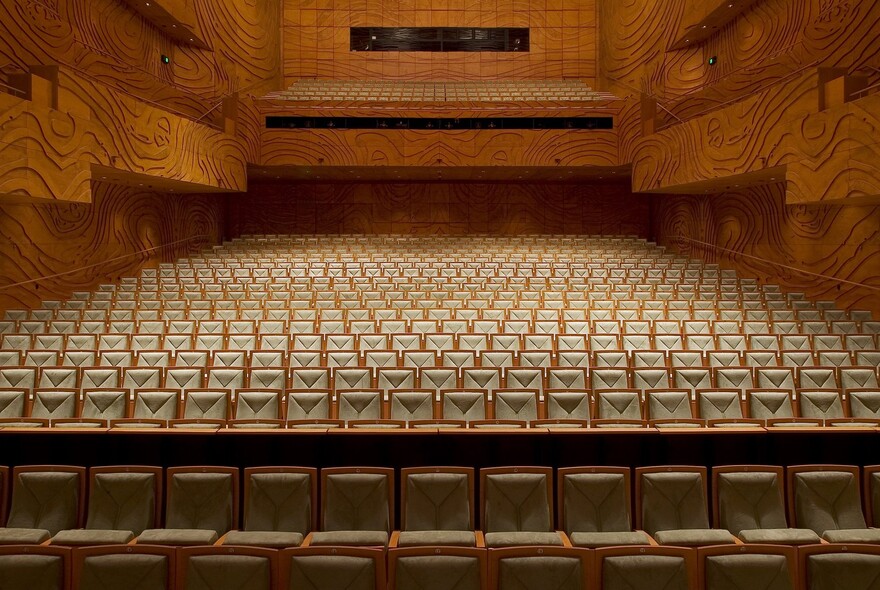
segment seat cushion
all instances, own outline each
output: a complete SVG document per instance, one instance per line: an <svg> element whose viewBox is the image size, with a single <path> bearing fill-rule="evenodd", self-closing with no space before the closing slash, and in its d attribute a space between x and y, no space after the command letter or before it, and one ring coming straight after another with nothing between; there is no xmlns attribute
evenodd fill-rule
<svg viewBox="0 0 880 590"><path fill-rule="evenodd" d="M127 422L123 423L118 423L113 425L113 428L128 429L153 429L162 428L163 426L159 424L155 423L128 422Z"/></svg>
<svg viewBox="0 0 880 590"><path fill-rule="evenodd" d="M721 529L679 529L681 530L658 531L654 536L658 543L663 545L684 546L700 546L711 545L734 544L735 540L733 536L729 531Z"/></svg>
<svg viewBox="0 0 880 590"><path fill-rule="evenodd" d="M691 429L696 428L702 428L704 425L695 423L686 422L684 423L657 423L652 426L662 429L689 428Z"/></svg>
<svg viewBox="0 0 880 590"><path fill-rule="evenodd" d="M644 531L624 531L620 532L572 532L569 537L575 547L580 547L591 548L612 546L635 545L646 545L650 544L650 537Z"/></svg>
<svg viewBox="0 0 880 590"><path fill-rule="evenodd" d="M384 531L330 531L326 532L314 532L312 535L311 545L343 545L366 546L386 546L388 542L388 533Z"/></svg>
<svg viewBox="0 0 880 590"><path fill-rule="evenodd" d="M726 422L711 425L715 428L763 428L763 425L754 423L744 423Z"/></svg>
<svg viewBox="0 0 880 590"><path fill-rule="evenodd" d="M35 544L41 544L50 538L50 531L39 529L15 528L0 528L0 545Z"/></svg>
<svg viewBox="0 0 880 590"><path fill-rule="evenodd" d="M814 531L807 529L786 528L784 529L757 529L740 531L738 537L743 541L747 543L757 543L774 544L797 545L816 544L821 543L821 539Z"/></svg>
<svg viewBox="0 0 880 590"><path fill-rule="evenodd" d="M476 536L474 532L468 531L401 531L399 536L398 543L398 547L407 547L428 545L433 546L451 546L472 547L476 547Z"/></svg>
<svg viewBox="0 0 880 590"><path fill-rule="evenodd" d="M602 424L593 424L593 427L598 428L641 428L644 426L640 424L620 423L606 423Z"/></svg>
<svg viewBox="0 0 880 590"><path fill-rule="evenodd" d="M864 529L851 529L829 530L824 532L822 536L825 540L834 543L869 543L873 544L880 543L880 529L870 528Z"/></svg>
<svg viewBox="0 0 880 590"><path fill-rule="evenodd" d="M560 535L555 532L494 532L485 534L486 546L494 548L505 547L539 545L545 545L560 546L563 544Z"/></svg>
<svg viewBox="0 0 880 590"><path fill-rule="evenodd" d="M108 425L97 422L81 421L83 422L72 422L57 424L58 427L63 428L79 429L100 428L106 428Z"/></svg>
<svg viewBox="0 0 880 590"><path fill-rule="evenodd" d="M276 423L241 423L231 422L230 425L232 428L243 429L280 429L282 424Z"/></svg>
<svg viewBox="0 0 880 590"><path fill-rule="evenodd" d="M225 537L224 543L227 545L234 545L276 548L296 547L301 545L304 538L301 533L293 532L251 531L230 531Z"/></svg>
<svg viewBox="0 0 880 590"><path fill-rule="evenodd" d="M52 545L75 546L107 545L118 544L127 544L136 537L131 531L79 529L62 530L54 536L51 541Z"/></svg>
<svg viewBox="0 0 880 590"><path fill-rule="evenodd" d="M42 424L33 422L9 422L0 424L0 428L38 428L43 426Z"/></svg>
<svg viewBox="0 0 880 590"><path fill-rule="evenodd" d="M177 546L212 545L217 541L218 537L215 531L211 530L193 529L149 529L142 532L137 539L138 544L170 545Z"/></svg>

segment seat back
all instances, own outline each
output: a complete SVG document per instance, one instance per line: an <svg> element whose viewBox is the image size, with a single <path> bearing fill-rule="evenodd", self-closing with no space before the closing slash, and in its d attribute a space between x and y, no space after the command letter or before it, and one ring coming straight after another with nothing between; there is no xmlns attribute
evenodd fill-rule
<svg viewBox="0 0 880 590"><path fill-rule="evenodd" d="M189 547L179 549L177 555L176 587L189 590L273 590L280 587L276 573L277 551L269 549L247 547L214 546L210 547Z"/></svg>
<svg viewBox="0 0 880 590"><path fill-rule="evenodd" d="M388 587L403 590L417 590L423 588L435 588L441 579L443 588L449 590L479 590L487 587L486 580L486 553L485 549L453 547L429 547L409 549L394 549L389 552L389 574Z"/></svg>
<svg viewBox="0 0 880 590"><path fill-rule="evenodd" d="M783 471L781 467L759 466L714 467L713 472L713 509L716 524L736 535L743 530L787 528L783 489Z"/></svg>
<svg viewBox="0 0 880 590"><path fill-rule="evenodd" d="M278 588L290 589L297 588L307 588L311 590L332 590L343 588L354 590L382 590L386 589L385 576L385 550L348 547L308 547L287 549L279 553L281 581Z"/></svg>
<svg viewBox="0 0 880 590"><path fill-rule="evenodd" d="M442 418L449 420L463 420L467 421L482 420L487 418L487 392L480 390L443 390L441 396Z"/></svg>
<svg viewBox="0 0 880 590"><path fill-rule="evenodd" d="M33 418L49 419L49 420L73 418L76 414L78 402L77 401L78 394L76 390L39 389L34 391L34 397L30 415Z"/></svg>
<svg viewBox="0 0 880 590"><path fill-rule="evenodd" d="M332 393L328 390L294 390L288 392L286 408L287 413L286 420L301 420L328 419L331 417L332 405Z"/></svg>
<svg viewBox="0 0 880 590"><path fill-rule="evenodd" d="M765 420L769 419L790 418L794 417L794 410L792 400L792 392L788 390L775 390L765 391L751 391L747 392L747 400L750 418Z"/></svg>
<svg viewBox="0 0 880 590"><path fill-rule="evenodd" d="M2 389L0 392L0 419L13 418L19 418L25 415L27 408L27 393L25 390L7 389Z"/></svg>
<svg viewBox="0 0 880 590"><path fill-rule="evenodd" d="M690 401L690 393L683 390L681 391L650 391L646 393L647 401L646 406L648 419L655 420L693 419L693 413Z"/></svg>
<svg viewBox="0 0 880 590"><path fill-rule="evenodd" d="M474 474L472 468L406 468L401 470L401 529L411 531L434 530L448 530L457 531L472 530L474 526Z"/></svg>
<svg viewBox="0 0 880 590"><path fill-rule="evenodd" d="M318 479L317 470L313 468L275 467L261 467L259 468L246 468L244 472L244 530L252 531L296 532L305 535L317 528L317 499Z"/></svg>
<svg viewBox="0 0 880 590"><path fill-rule="evenodd" d="M183 404L183 418L189 420L226 420L229 418L231 393L227 390L190 390L185 393Z"/></svg>
<svg viewBox="0 0 880 590"><path fill-rule="evenodd" d="M167 469L166 482L166 529L190 529L213 530L220 536L237 527L238 513L238 469L229 467L176 467Z"/></svg>
<svg viewBox="0 0 880 590"><path fill-rule="evenodd" d="M590 409L589 402L589 392L585 390L545 390L545 397L546 417L551 420L558 419L589 420Z"/></svg>
<svg viewBox="0 0 880 590"><path fill-rule="evenodd" d="M35 590L66 590L69 585L71 550L65 547L47 546L30 546L14 545L12 546L0 546L0 584L5 588Z"/></svg>
<svg viewBox="0 0 880 590"><path fill-rule="evenodd" d="M139 419L171 420L178 417L180 399L179 392L175 390L137 390L134 396L134 406L132 412L132 418Z"/></svg>
<svg viewBox="0 0 880 590"><path fill-rule="evenodd" d="M383 468L327 468L322 470L322 531L390 531L393 525L392 517L394 502L393 469Z"/></svg>
<svg viewBox="0 0 880 590"><path fill-rule="evenodd" d="M158 467L133 467L96 467L91 469L90 476L87 529L116 530L130 531L137 536L146 529L158 527L160 510L162 503L162 470Z"/></svg>
<svg viewBox="0 0 880 590"><path fill-rule="evenodd" d="M802 528L808 528L820 535L829 530L848 529L864 529L867 525L862 511L858 467L844 466L796 466L788 468L789 509L795 526Z"/></svg>
<svg viewBox="0 0 880 590"><path fill-rule="evenodd" d="M703 587L715 590L752 590L757 587L766 590L793 590L798 587L795 583L797 576L797 548L790 546L756 545L729 545L725 546L702 547L697 550L700 576Z"/></svg>
<svg viewBox="0 0 880 590"><path fill-rule="evenodd" d="M829 419L844 418L844 411L840 392L836 390L800 390L798 393L799 416L807 418Z"/></svg>
<svg viewBox="0 0 880 590"><path fill-rule="evenodd" d="M134 588L148 590L169 590L174 587L174 578L173 561L176 548L153 545L127 545L125 546L105 546L78 548L73 552L74 587L91 590L112 590L118 588Z"/></svg>
<svg viewBox="0 0 880 590"><path fill-rule="evenodd" d="M743 419L743 412L741 394L739 390L715 390L711 391L701 391L697 393L697 405L699 413L699 417L705 420L726 419Z"/></svg>
<svg viewBox="0 0 880 590"><path fill-rule="evenodd" d="M492 403L494 418L506 420L517 420L530 421L538 419L538 392L533 390L496 390Z"/></svg>
<svg viewBox="0 0 880 590"><path fill-rule="evenodd" d="M280 403L281 391L260 389L261 390L241 390L237 393L234 407L236 420L275 420L279 418L281 411Z"/></svg>
<svg viewBox="0 0 880 590"><path fill-rule="evenodd" d="M83 392L83 399L80 414L80 418L88 418L106 420L112 420L125 418L127 412L128 400L128 396L126 390L88 390Z"/></svg>
<svg viewBox="0 0 880 590"><path fill-rule="evenodd" d="M61 466L27 466L14 468L12 476L12 500L6 526L12 528L45 529L52 535L62 530L76 528L80 525L85 499L85 468Z"/></svg>
<svg viewBox="0 0 880 590"><path fill-rule="evenodd" d="M594 418L606 420L642 420L641 392L635 390L601 390L595 392Z"/></svg>
<svg viewBox="0 0 880 590"><path fill-rule="evenodd" d="M708 529L709 525L706 500L705 468L684 466L636 468L637 519L636 526L652 535L658 531L685 529Z"/></svg>
<svg viewBox="0 0 880 590"><path fill-rule="evenodd" d="M552 503L552 472L550 468L537 467L481 468L481 495L482 527L485 532L547 532L553 530Z"/></svg>
<svg viewBox="0 0 880 590"><path fill-rule="evenodd" d="M507 589L539 588L549 590L579 590L599 587L590 584L591 564L591 555L589 551L582 549L551 547L519 547L489 551L489 566L490 588Z"/></svg>
<svg viewBox="0 0 880 590"><path fill-rule="evenodd" d="M871 389L867 390L849 390L847 393L848 402L850 410L850 415L854 418L859 418L880 419L880 389Z"/></svg>
<svg viewBox="0 0 880 590"><path fill-rule="evenodd" d="M345 421L358 420L378 420L382 418L382 401L383 395L381 390L337 390L337 406L338 418Z"/></svg>
<svg viewBox="0 0 880 590"><path fill-rule="evenodd" d="M631 519L630 472L628 468L598 467L594 468L559 468L557 481L559 520L560 525L566 533L581 532L623 532L632 530Z"/></svg>
<svg viewBox="0 0 880 590"><path fill-rule="evenodd" d="M434 392L431 390L404 390L402 391L392 391L390 395L389 404L389 417L393 420L402 420L406 421L417 420L431 420L434 416Z"/></svg>
<svg viewBox="0 0 880 590"><path fill-rule="evenodd" d="M604 590L695 590L699 587L696 574L695 554L692 549L669 547L639 547L635 548L618 548L600 549L595 552L596 566L596 587L600 587Z"/></svg>

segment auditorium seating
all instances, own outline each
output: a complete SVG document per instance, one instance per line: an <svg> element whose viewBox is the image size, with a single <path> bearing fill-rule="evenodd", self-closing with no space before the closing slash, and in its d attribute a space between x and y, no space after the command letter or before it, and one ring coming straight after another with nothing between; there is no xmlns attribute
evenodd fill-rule
<svg viewBox="0 0 880 590"><path fill-rule="evenodd" d="M38 310L8 310L0 324L0 429L194 428L209 433L222 429L320 430L350 428L374 431L405 428L510 430L572 428L691 430L707 428L876 428L880 423L880 323L865 312L838 310L705 263L687 260L639 239L546 236L510 238L246 236L203 253L58 301L45 301Z"/></svg>
<svg viewBox="0 0 880 590"><path fill-rule="evenodd" d="M119 588L148 581L149 588L243 588L301 587L320 588L417 588L438 576L453 576L452 588L683 588L804 588L825 590L833 580L847 579L847 588L869 590L880 569L880 550L862 513L862 500L872 507L880 494L875 476L880 466L806 465L785 468L753 465L712 467L709 481L705 467L687 466L559 468L527 467L483 468L478 479L471 468L419 467L396 470L381 468L248 467L241 482L235 467L94 467L89 470L89 502L84 503L86 469L78 467L17 466L13 471L10 525L44 527L42 534L29 537L19 529L0 529L0 580L5 588ZM646 531L631 529L630 498L636 497L636 524ZM397 504L393 492L400 477L400 529L396 525ZM244 491L242 531L238 532L240 485ZM786 506L795 523L813 530L787 529ZM68 522L85 523L85 529L56 530ZM711 484L712 512L709 517L704 499ZM736 535L707 527L728 525ZM791 487L786 498L781 491L786 477ZM25 514L48 516L25 522ZM107 533L128 530L124 539ZM325 514L318 520L318 495ZM478 522L474 498L481 497ZM163 523L167 528L141 528Z"/></svg>
<svg viewBox="0 0 880 590"><path fill-rule="evenodd" d="M428 81L357 80L302 79L293 83L288 89L271 92L262 98L269 100L304 101L400 102L491 102L502 101L509 102L538 101L595 101L618 100L612 93L595 91L580 80L526 80Z"/></svg>

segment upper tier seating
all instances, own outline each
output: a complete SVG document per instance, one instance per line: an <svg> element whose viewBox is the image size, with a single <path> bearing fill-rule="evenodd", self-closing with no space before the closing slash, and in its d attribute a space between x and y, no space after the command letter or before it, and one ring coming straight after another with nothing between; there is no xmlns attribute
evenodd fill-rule
<svg viewBox="0 0 880 590"><path fill-rule="evenodd" d="M490 428L741 428L871 428L880 425L880 324L868 312L841 310L701 262L684 259L640 239L617 237L488 237L245 236L194 257L144 270L139 275L30 310L8 310L0 322L0 428L164 427L215 430L223 428Z"/></svg>
<svg viewBox="0 0 880 590"><path fill-rule="evenodd" d="M572 101L594 101L617 100L611 93L594 91L580 80L531 80L435 81L355 80L302 79L293 83L288 89L267 94L263 99L296 101L409 102L475 102Z"/></svg>

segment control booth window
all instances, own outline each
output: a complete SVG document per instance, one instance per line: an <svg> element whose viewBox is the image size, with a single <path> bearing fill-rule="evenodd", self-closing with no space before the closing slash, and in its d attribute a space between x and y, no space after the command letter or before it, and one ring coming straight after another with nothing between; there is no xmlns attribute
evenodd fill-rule
<svg viewBox="0 0 880 590"><path fill-rule="evenodd" d="M440 27L357 27L350 29L350 51L399 51L422 52L529 52L529 28L462 28Z"/></svg>

